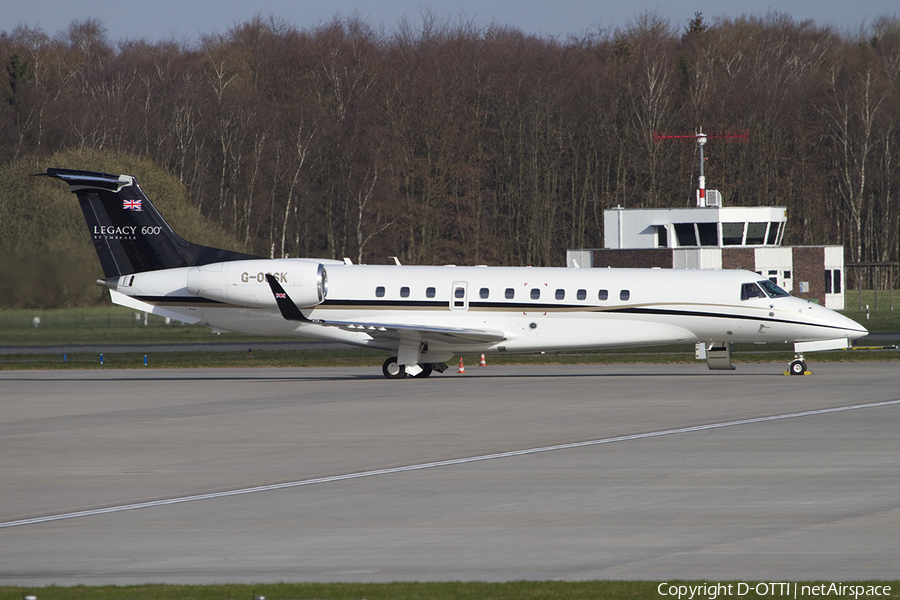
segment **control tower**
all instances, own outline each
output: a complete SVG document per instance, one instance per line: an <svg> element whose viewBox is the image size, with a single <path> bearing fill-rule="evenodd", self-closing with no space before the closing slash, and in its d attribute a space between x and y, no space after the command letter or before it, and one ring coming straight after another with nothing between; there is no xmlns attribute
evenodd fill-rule
<svg viewBox="0 0 900 600"><path fill-rule="evenodd" d="M573 267L670 268L707 269L744 269L756 272L798 297L805 298L836 310L844 310L844 254L842 246L815 246L785 247L781 245L787 223L786 207L723 207L723 196L716 190L706 190L702 168L703 146L707 137L701 132L697 137L701 155L701 172L696 207L645 209L612 208L604 211L604 248L567 250L567 265Z"/></svg>

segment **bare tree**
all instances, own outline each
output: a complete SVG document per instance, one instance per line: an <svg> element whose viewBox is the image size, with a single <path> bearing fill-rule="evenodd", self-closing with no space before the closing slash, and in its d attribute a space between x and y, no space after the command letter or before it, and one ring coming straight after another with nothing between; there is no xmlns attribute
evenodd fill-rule
<svg viewBox="0 0 900 600"><path fill-rule="evenodd" d="M840 202L839 206L849 224L849 239L852 259L858 262L863 260L863 227L870 210L871 196L869 174L875 142L875 130L877 119L883 107L885 98L883 93L876 89L872 69L864 66L860 72L845 74L834 68L830 77L830 97L832 104L826 113L835 143L833 165Z"/></svg>

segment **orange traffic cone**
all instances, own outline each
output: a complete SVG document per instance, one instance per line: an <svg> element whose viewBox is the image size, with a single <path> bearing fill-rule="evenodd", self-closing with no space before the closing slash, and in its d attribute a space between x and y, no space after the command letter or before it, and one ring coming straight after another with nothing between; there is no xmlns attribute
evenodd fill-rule
<svg viewBox="0 0 900 600"><path fill-rule="evenodd" d="M459 373L465 374L465 369L463 363L463 359L464 358L460 357L458 372Z"/></svg>
<svg viewBox="0 0 900 600"><path fill-rule="evenodd" d="M486 366L485 357L485 356L482 352L480 359L480 361L479 366L483 367Z"/></svg>

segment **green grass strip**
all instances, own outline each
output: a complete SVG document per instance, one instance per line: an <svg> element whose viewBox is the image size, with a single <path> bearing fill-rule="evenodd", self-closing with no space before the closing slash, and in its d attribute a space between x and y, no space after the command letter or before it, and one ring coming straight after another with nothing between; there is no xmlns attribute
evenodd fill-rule
<svg viewBox="0 0 900 600"><path fill-rule="evenodd" d="M0 355L0 370L131 369L330 367L380 367L390 353L382 351L348 348L348 349L220 351L171 352L91 352ZM631 351L617 350L591 352L526 355L486 355L488 366L519 365L591 365L636 364L704 364L695 359L693 347L656 347ZM900 361L900 349L883 350L852 350L821 352L807 355L809 364L827 362L875 362ZM755 363L789 363L795 354L787 347L763 351L758 346L735 347L733 358L735 365ZM481 355L461 355L467 368L476 368ZM453 369L458 363L458 357L447 364Z"/></svg>
<svg viewBox="0 0 900 600"><path fill-rule="evenodd" d="M0 355L0 370L131 369L329 367L380 367L389 352L350 348L348 349L299 350L259 350L234 352L226 351L123 353L102 353L92 353L16 354ZM519 365L591 365L638 364L704 364L694 359L693 350L673 351L669 348L658 352L622 351L569 354L565 353L540 355L487 355L487 366ZM900 361L900 350L849 350L808 354L807 359L810 364L826 362L873 362ZM789 363L793 356L791 351L745 351L735 350L734 365L757 363ZM481 355L462 355L467 369L477 367ZM456 367L458 358L447 363L451 367Z"/></svg>

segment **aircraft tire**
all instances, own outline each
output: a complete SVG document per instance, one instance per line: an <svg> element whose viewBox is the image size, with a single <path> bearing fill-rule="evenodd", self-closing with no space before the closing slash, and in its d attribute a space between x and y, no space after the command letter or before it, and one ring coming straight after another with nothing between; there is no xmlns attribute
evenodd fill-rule
<svg viewBox="0 0 900 600"><path fill-rule="evenodd" d="M389 357L383 364L382 370L385 377L389 379L399 379L406 376L405 366L398 364L397 357Z"/></svg>
<svg viewBox="0 0 900 600"><path fill-rule="evenodd" d="M807 369L807 364L803 361L798 359L791 362L789 366L789 371L791 374L796 376L803 375Z"/></svg>
<svg viewBox="0 0 900 600"><path fill-rule="evenodd" d="M425 378L431 375L433 368L432 364L428 363L422 363L418 365L422 370L417 374L412 376L414 378Z"/></svg>

